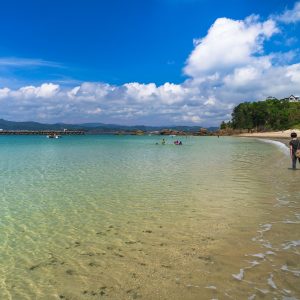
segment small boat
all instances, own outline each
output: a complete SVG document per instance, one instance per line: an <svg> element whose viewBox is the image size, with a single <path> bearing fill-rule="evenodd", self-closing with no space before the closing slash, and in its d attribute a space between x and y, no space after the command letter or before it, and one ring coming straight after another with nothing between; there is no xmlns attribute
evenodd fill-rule
<svg viewBox="0 0 300 300"><path fill-rule="evenodd" d="M49 134L51 135L47 135L47 138L55 138L56 139L61 138L61 135L53 134Z"/></svg>

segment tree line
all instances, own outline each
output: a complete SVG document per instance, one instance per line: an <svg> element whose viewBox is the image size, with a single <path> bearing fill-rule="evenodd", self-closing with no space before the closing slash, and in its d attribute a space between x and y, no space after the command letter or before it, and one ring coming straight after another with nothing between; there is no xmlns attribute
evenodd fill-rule
<svg viewBox="0 0 300 300"><path fill-rule="evenodd" d="M222 122L220 128L223 129L231 128L234 129L246 129L249 131L254 130L258 131L271 130L283 130L291 128L300 126L300 102L290 102L286 99L277 100L279 99L268 99L268 100L256 102L245 102L241 103L234 108L232 114L232 120L228 122Z"/></svg>

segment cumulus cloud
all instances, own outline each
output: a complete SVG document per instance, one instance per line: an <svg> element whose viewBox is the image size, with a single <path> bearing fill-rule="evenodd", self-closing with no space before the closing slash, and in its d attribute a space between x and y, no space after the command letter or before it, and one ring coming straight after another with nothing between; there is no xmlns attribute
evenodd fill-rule
<svg viewBox="0 0 300 300"><path fill-rule="evenodd" d="M59 91L59 85L54 84L50 83L45 83L40 86L37 87L33 86L29 86L21 87L20 89L16 90L11 90L8 88L4 88L0 89L0 99L3 98L8 98L25 99L46 98L50 98L55 96Z"/></svg>
<svg viewBox="0 0 300 300"><path fill-rule="evenodd" d="M83 121L93 120L101 115L102 121L134 124L138 123L155 124L167 124L179 122L192 123L198 123L202 120L201 116L207 103L200 104L198 90L185 84L177 84L166 83L160 86L153 84L127 83L120 86L111 85L103 83L94 83L88 82L70 89L49 83L38 86L26 86L16 90L12 90L5 88L0 89L0 106L2 111L2 115L9 119L23 119L25 114L28 119L33 119L41 121L74 121L78 120Z"/></svg>
<svg viewBox="0 0 300 300"><path fill-rule="evenodd" d="M12 93L17 97L34 98L47 98L54 97L57 93L59 90L59 85L54 84L50 83L45 83L38 87L30 86L23 87L19 89L20 90Z"/></svg>
<svg viewBox="0 0 300 300"><path fill-rule="evenodd" d="M9 94L10 90L9 88L4 88L0 89L0 99L3 98L7 98Z"/></svg>
<svg viewBox="0 0 300 300"><path fill-rule="evenodd" d="M287 24L294 23L296 23L300 21L300 2L296 2L293 8L293 9L288 10L288 9L286 10L280 15L275 16L274 18L277 20Z"/></svg>
<svg viewBox="0 0 300 300"><path fill-rule="evenodd" d="M252 16L244 20L234 20L226 18L221 18L216 20L209 30L207 35L203 38L195 41L195 48L192 52L187 61L187 64L184 70L186 74L192 77L200 77L213 74L217 72L225 72L236 67L247 64L251 64L255 59L254 54L260 54L263 50L263 41L279 31L274 21L270 20L263 22L259 22L257 16Z"/></svg>
<svg viewBox="0 0 300 300"><path fill-rule="evenodd" d="M39 86L26 86L12 90L6 87L0 88L0 112L2 117L15 120L34 120L52 122L60 121L71 122L97 121L127 124L147 124L151 125L178 124L219 125L221 121L229 119L232 109L237 103L264 99L268 96L284 97L293 94L300 94L300 63L291 63L295 58L295 49L284 53L266 53L265 44L272 41L273 36L282 34L278 27L278 18L282 21L288 16L296 16L297 3L293 10L284 12L280 17L264 20L254 15L242 20L236 20L225 18L219 18L212 25L205 36L195 41L193 50L187 59L183 72L187 76L186 80L179 84L167 82L161 85L131 82L120 85L112 85L107 83L87 82L71 87L50 83L45 83Z"/></svg>

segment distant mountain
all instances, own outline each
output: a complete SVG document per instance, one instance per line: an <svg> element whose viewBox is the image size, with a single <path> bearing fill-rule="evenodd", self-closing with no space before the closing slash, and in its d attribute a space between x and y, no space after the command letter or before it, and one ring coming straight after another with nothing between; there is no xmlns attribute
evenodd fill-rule
<svg viewBox="0 0 300 300"><path fill-rule="evenodd" d="M103 133L107 132L128 131L140 130L145 131L159 131L167 128L178 131L195 132L199 131L200 126L149 126L141 125L131 126L112 124L94 123L72 124L59 123L53 124L47 124L29 121L27 122L22 122L8 121L0 118L0 129L7 130L61 130L65 129L74 130L84 130L90 133ZM219 129L218 127L211 127L207 129L210 131L215 131Z"/></svg>
<svg viewBox="0 0 300 300"><path fill-rule="evenodd" d="M9 121L2 119L0 119L0 129L7 130L63 130L64 128L73 129L84 129L79 125L75 125L59 123L55 124L46 124L35 122L30 121L26 122L19 122Z"/></svg>

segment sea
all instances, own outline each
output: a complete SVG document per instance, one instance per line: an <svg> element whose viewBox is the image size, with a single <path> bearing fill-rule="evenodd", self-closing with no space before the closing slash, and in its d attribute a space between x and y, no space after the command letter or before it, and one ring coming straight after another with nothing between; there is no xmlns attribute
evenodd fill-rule
<svg viewBox="0 0 300 300"><path fill-rule="evenodd" d="M166 137L166 145L161 144L161 136L133 136L87 135L83 136L64 136L60 139L48 139L43 136L0 136L0 299L170 299L174 300L205 299L272 299L295 300L300 298L300 170L292 171L287 146L275 141L233 137ZM182 140L183 146L173 145L176 139Z"/></svg>

